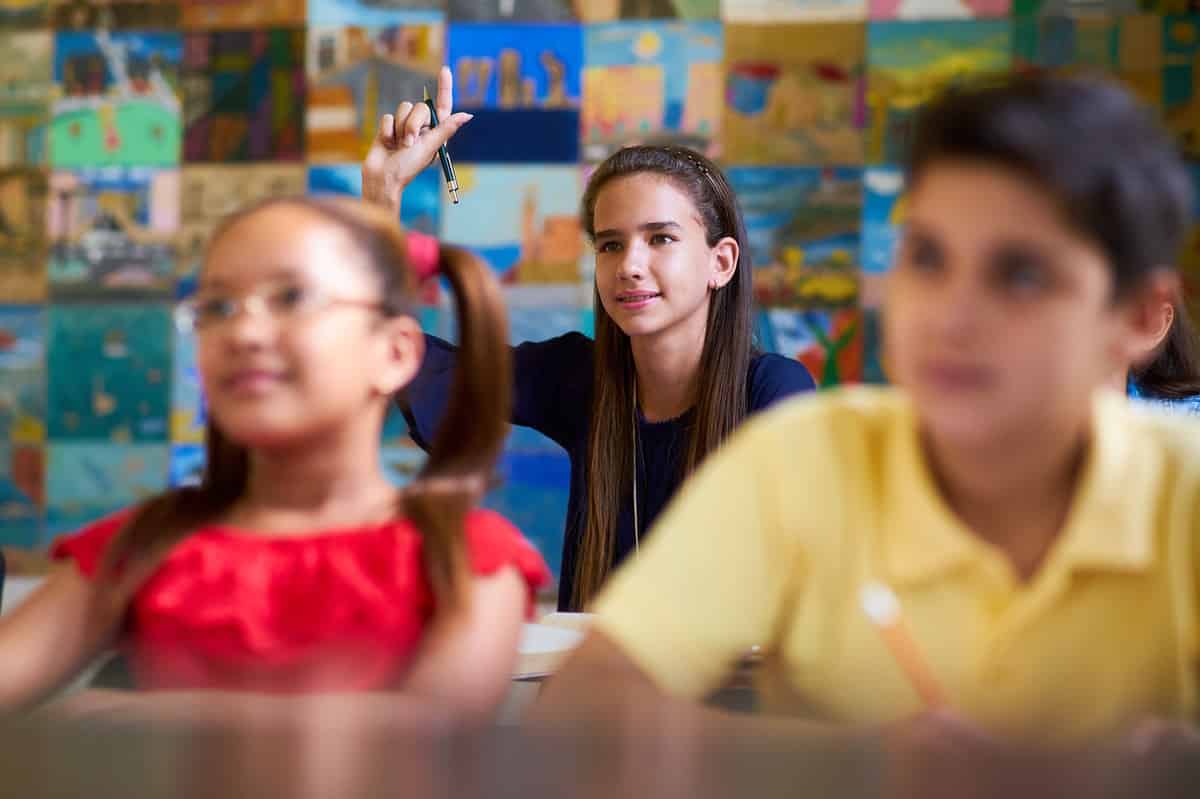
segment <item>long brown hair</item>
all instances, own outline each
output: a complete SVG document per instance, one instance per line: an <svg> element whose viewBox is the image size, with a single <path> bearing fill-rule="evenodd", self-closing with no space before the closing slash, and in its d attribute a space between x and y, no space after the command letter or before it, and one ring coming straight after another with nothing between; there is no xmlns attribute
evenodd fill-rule
<svg viewBox="0 0 1200 799"><path fill-rule="evenodd" d="M602 163L591 177L582 201L583 225L590 238L595 235L594 212L599 192L613 180L644 173L663 177L688 195L702 221L709 247L728 236L736 240L740 249L735 276L726 286L711 292L689 443L682 469L684 478L735 429L747 414L747 376L752 356L752 272L747 237L732 187L718 167L703 155L681 146L638 146L621 149ZM611 569L618 517L624 503L632 499L635 369L630 340L604 310L597 290L595 297L595 355L589 441L587 516L578 552L571 604L580 609L592 598Z"/></svg>
<svg viewBox="0 0 1200 799"><path fill-rule="evenodd" d="M478 503L489 481L507 433L511 399L511 368L506 317L500 288L487 267L464 250L442 246L439 267L455 294L460 336L458 363L447 411L437 431L425 467L403 494L403 510L422 532L425 570L439 605L453 605L461 596L464 568L463 524L466 514ZM226 437L211 417L206 430L207 462L199 485L164 492L139 507L105 553L104 574L121 584L125 598L147 577L170 547L201 526L226 514L247 488L250 465L249 451ZM382 313L388 317L411 314L411 279L404 236L393 218L380 209L347 200L297 197L267 200L231 215L214 231L209 247L240 221L269 206L290 205L307 209L343 229L379 278L382 288Z"/></svg>

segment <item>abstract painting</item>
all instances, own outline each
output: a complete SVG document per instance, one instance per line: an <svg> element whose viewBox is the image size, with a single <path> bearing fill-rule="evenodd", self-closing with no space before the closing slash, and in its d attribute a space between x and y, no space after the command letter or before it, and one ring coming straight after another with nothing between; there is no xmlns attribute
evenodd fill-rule
<svg viewBox="0 0 1200 799"><path fill-rule="evenodd" d="M1150 0L1012 0L1012 16L1017 19L1036 17L1074 17L1086 19L1100 19L1139 13L1144 6L1151 4Z"/></svg>
<svg viewBox="0 0 1200 799"><path fill-rule="evenodd" d="M265 164L238 164L234 165L188 165L181 170L180 225L176 245L177 269L177 297L187 297L192 293L200 263L212 232L223 218L234 211L266 198L302 195L305 191L307 170L301 165Z"/></svg>
<svg viewBox="0 0 1200 799"><path fill-rule="evenodd" d="M45 460L44 448L40 445L0 443L0 544L25 548L34 548L40 544L42 535L42 522L44 510Z"/></svg>
<svg viewBox="0 0 1200 799"><path fill-rule="evenodd" d="M190 33L185 36L183 61L184 157L189 163L210 162L303 161L305 90L305 33L303 28L268 29Z"/></svg>
<svg viewBox="0 0 1200 799"><path fill-rule="evenodd" d="M205 448L201 443L174 445L170 447L168 483L170 488L177 488L199 484L202 478L206 459Z"/></svg>
<svg viewBox="0 0 1200 799"><path fill-rule="evenodd" d="M1180 143L1187 157L1200 160L1200 13L1185 16L1169 16L1164 18L1164 45L1163 106L1167 126Z"/></svg>
<svg viewBox="0 0 1200 799"><path fill-rule="evenodd" d="M112 32L101 30L92 32L59 32L55 38L54 79L59 86L59 95L53 105L50 129L50 158L53 166L78 167L112 165L178 165L181 153L181 108L179 90L179 67L182 51L181 35L169 33Z"/></svg>
<svg viewBox="0 0 1200 799"><path fill-rule="evenodd" d="M442 22L445 16L446 0L308 0L307 20L309 25L334 25L387 26Z"/></svg>
<svg viewBox="0 0 1200 799"><path fill-rule="evenodd" d="M178 326L174 333L174 348L172 368L170 419L170 431L169 438L172 444L199 444L204 441L207 418L201 382L196 361L196 343L194 333Z"/></svg>
<svg viewBox="0 0 1200 799"><path fill-rule="evenodd" d="M898 245L904 214L903 192L905 180L903 170L894 166L867 167L863 177L863 209L861 225L861 247L860 262L861 270L859 303L865 308L876 308L882 305L885 274L891 269Z"/></svg>
<svg viewBox="0 0 1200 799"><path fill-rule="evenodd" d="M47 461L45 534L50 539L75 531L110 514L148 499L164 490L167 486L169 453L166 445L55 442L48 447Z"/></svg>
<svg viewBox="0 0 1200 799"><path fill-rule="evenodd" d="M106 167L55 172L51 175L46 230L49 242L48 276L50 297L55 300L91 300L111 298L140 299L171 296L175 266L175 242L179 226L179 170L148 167Z"/></svg>
<svg viewBox="0 0 1200 799"><path fill-rule="evenodd" d="M510 21L549 22L569 22L575 19L574 7L580 0L447 0L447 8L449 19L456 22L506 22Z"/></svg>
<svg viewBox="0 0 1200 799"><path fill-rule="evenodd" d="M777 24L782 22L844 20L864 20L867 15L867 0L721 0L722 7L721 15L727 22L746 23Z"/></svg>
<svg viewBox="0 0 1200 799"><path fill-rule="evenodd" d="M46 397L45 332L45 312L42 306L0 306L0 443L40 445L45 439Z"/></svg>
<svg viewBox="0 0 1200 799"><path fill-rule="evenodd" d="M45 134L53 86L53 35L47 31L7 32L0 30L0 53L5 53L0 65L0 167L43 163L45 158Z"/></svg>
<svg viewBox="0 0 1200 799"><path fill-rule="evenodd" d="M574 166L463 165L456 169L463 195L461 205L446 208L442 226L442 236L447 242L467 246L489 262L505 284L578 284L580 279L579 263L583 248L583 237L578 215L578 202L581 195L580 170Z"/></svg>
<svg viewBox="0 0 1200 799"><path fill-rule="evenodd" d="M0 168L0 302L31 302L44 300L46 296L46 210L48 186L47 174L42 169L26 167Z"/></svg>
<svg viewBox="0 0 1200 799"><path fill-rule="evenodd" d="M888 380L883 364L882 339L882 312L876 308L863 308L862 313L863 337L863 367L862 382L870 384L886 384Z"/></svg>
<svg viewBox="0 0 1200 799"><path fill-rule="evenodd" d="M298 27L306 24L306 0L181 0L182 27L191 30L219 30L246 29L258 27Z"/></svg>
<svg viewBox="0 0 1200 799"><path fill-rule="evenodd" d="M170 309L162 305L126 304L52 306L49 311L47 343L49 384L48 395L48 433L51 440L104 440L114 443L166 442L168 429L172 343L172 321Z"/></svg>
<svg viewBox="0 0 1200 799"><path fill-rule="evenodd" d="M585 158L598 162L617 149L628 144L681 144L715 156L719 150L719 132L722 111L719 92L713 89L721 83L722 59L722 25L715 22L631 22L591 25L586 28L582 118Z"/></svg>
<svg viewBox="0 0 1200 799"><path fill-rule="evenodd" d="M862 209L861 169L852 167L730 167L728 174L743 210L755 272L754 283L756 299L763 307L815 308L845 308L855 306L858 294L859 223Z"/></svg>
<svg viewBox="0 0 1200 799"><path fill-rule="evenodd" d="M848 383L861 382L863 354L860 311L855 307L836 311L767 309L759 312L759 337L767 351L775 352L802 361L821 389Z"/></svg>
<svg viewBox="0 0 1200 799"><path fill-rule="evenodd" d="M720 17L720 0L576 0L576 5L581 20L590 23L609 22L621 19L651 19L714 20ZM742 2L754 2L754 0L738 0ZM471 0L458 0L465 3Z"/></svg>
<svg viewBox="0 0 1200 799"><path fill-rule="evenodd" d="M1120 81L1152 107L1161 108L1163 100L1164 59L1162 18L1154 15L1136 14L1125 16L1092 15L1078 17L1050 16L1019 18L1013 21L1013 70L1019 72L1050 72L1059 74L1100 73Z"/></svg>
<svg viewBox="0 0 1200 799"><path fill-rule="evenodd" d="M180 21L180 5L178 0L50 0L50 14L53 27L62 30L120 29L169 30L177 27Z"/></svg>
<svg viewBox="0 0 1200 799"><path fill-rule="evenodd" d="M1010 12L1012 0L868 0L868 12L871 20L948 20L978 18L1007 18Z"/></svg>
<svg viewBox="0 0 1200 799"><path fill-rule="evenodd" d="M44 27L48 19L48 0L0 0L0 29L27 28L35 28Z"/></svg>
<svg viewBox="0 0 1200 799"><path fill-rule="evenodd" d="M952 20L948 21L908 22L904 21L871 23L868 27L868 104L870 119L867 153L870 163L902 163L906 160L914 122L919 109L940 90L983 76L1007 72L1011 63L1012 27L1008 20Z"/></svg>
<svg viewBox="0 0 1200 799"><path fill-rule="evenodd" d="M855 165L863 160L865 26L861 23L820 23L816 24L726 25L726 106L723 126L724 158L732 164L810 164Z"/></svg>

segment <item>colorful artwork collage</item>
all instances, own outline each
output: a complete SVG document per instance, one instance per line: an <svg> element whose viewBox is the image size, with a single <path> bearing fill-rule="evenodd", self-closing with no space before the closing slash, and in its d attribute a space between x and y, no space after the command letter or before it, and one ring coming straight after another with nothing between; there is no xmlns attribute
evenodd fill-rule
<svg viewBox="0 0 1200 799"><path fill-rule="evenodd" d="M204 409L191 340L173 325L173 303L192 292L205 241L222 216L259 198L298 193L360 194L360 165L381 114L435 86L439 65L453 69L459 107L476 115L451 146L464 199L452 206L434 167L405 192L404 225L474 249L493 265L510 302L513 342L592 329L591 257L578 220L578 204L590 169L618 147L637 142L686 144L725 164L745 214L755 270L759 344L803 361L823 385L886 379L879 355L879 304L904 212L902 163L916 110L937 90L969 78L1017 70L1101 70L1127 83L1161 113L1190 156L1200 161L1200 7L1191 0L439 0L0 0L0 349L0 418L4 425L0 543L33 546L166 486L194 480L203 467ZM565 454L537 434L515 430L504 458L505 484L488 501L511 515L555 562L567 489ZM385 430L385 462L398 481L409 479L423 462L397 416ZM425 288L422 322L432 332L454 337L446 296L434 285ZM1199 231L1182 260L1200 297Z"/></svg>

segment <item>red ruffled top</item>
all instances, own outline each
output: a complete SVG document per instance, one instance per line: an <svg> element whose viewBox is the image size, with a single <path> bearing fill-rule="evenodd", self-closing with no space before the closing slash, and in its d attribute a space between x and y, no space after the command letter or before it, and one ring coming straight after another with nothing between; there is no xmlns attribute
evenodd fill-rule
<svg viewBox="0 0 1200 799"><path fill-rule="evenodd" d="M220 689L287 693L386 689L402 678L434 613L434 598L422 565L422 535L412 522L399 520L385 524L292 537L268 537L217 525L198 530L177 544L132 600L121 642L139 687L154 690ZM474 575L489 575L509 565L518 571L528 586L531 613L534 592L551 578L542 557L507 520L494 512L478 510L467 516L466 535L469 564ZM128 510L100 521L54 544L52 558L74 560L84 575L94 577L108 543L129 516Z"/></svg>

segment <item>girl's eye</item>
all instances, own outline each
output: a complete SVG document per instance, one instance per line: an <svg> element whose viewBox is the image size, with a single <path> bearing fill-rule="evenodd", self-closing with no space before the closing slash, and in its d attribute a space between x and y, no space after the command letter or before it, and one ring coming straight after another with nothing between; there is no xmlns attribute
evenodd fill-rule
<svg viewBox="0 0 1200 799"><path fill-rule="evenodd" d="M311 299L310 292L300 286L286 286L272 292L269 299L270 304L273 309L279 311L292 311L307 305Z"/></svg>
<svg viewBox="0 0 1200 799"><path fill-rule="evenodd" d="M676 239L669 235L661 233L652 235L651 239L651 243L656 245L659 244L665 244L674 242Z"/></svg>
<svg viewBox="0 0 1200 799"><path fill-rule="evenodd" d="M598 253L611 253L619 251L621 244L615 241L606 241L599 244L596 249Z"/></svg>

